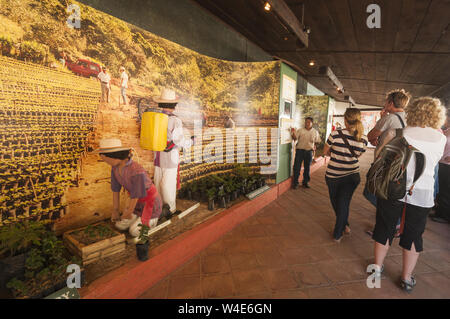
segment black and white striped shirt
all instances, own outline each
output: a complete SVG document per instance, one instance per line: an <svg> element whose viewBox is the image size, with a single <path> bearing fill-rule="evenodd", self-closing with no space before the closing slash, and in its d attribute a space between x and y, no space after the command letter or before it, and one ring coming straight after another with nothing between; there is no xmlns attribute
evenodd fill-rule
<svg viewBox="0 0 450 319"><path fill-rule="evenodd" d="M359 163L358 159L354 157L348 147L340 136L337 130L332 131L327 141L327 143L330 148L331 158L326 171L326 176L330 178L338 178L359 172ZM365 152L368 141L366 136L362 136L361 141L357 141L355 137L351 135L349 131L344 129L342 132L345 136L354 152L358 156Z"/></svg>

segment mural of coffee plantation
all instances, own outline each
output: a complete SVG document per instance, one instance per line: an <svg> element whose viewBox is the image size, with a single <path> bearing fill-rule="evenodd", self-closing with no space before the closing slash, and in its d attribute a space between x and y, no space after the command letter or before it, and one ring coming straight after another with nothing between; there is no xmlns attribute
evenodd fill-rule
<svg viewBox="0 0 450 319"><path fill-rule="evenodd" d="M119 137L124 144L134 148L139 156L137 160L153 175L153 154L139 147L140 117L147 107L155 107L152 97L159 96L164 87L173 88L180 97L176 112L184 123L186 137L191 136L198 122L203 123L202 134L212 128L223 134L223 138L205 137L198 147L182 154L180 199L207 202L210 210L229 207L237 198L263 186L275 171L260 175L260 166L276 167L277 147L269 142L278 140L271 129L277 128L281 63L276 61L249 63L223 61L202 55L76 1L54 0L0 0L0 154L0 296L6 288L17 298L42 298L65 286L67 264L77 263L84 266L126 250L125 236L116 232L105 221L111 215L110 168L92 153L101 138ZM235 123L232 157L236 162L194 162L195 153L214 148L215 158L226 158L225 120L228 115ZM96 78L101 66L106 66L111 74L111 102L101 102L100 84ZM130 106L126 109L119 103L119 69L123 65L130 78L128 92ZM80 8L81 25L79 29L71 27L66 23L70 14L66 9L73 4ZM258 139L264 138L268 142L263 151L250 139L246 140L247 128L255 132ZM269 157L275 160L270 165L260 159ZM63 240L56 236L55 229L64 234ZM149 243L141 236L139 244ZM237 148L241 141L246 149ZM240 157L245 161L237 163Z"/></svg>

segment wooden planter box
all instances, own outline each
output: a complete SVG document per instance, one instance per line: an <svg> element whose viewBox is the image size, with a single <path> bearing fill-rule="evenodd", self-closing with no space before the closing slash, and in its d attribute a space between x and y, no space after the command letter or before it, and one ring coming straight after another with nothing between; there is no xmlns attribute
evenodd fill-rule
<svg viewBox="0 0 450 319"><path fill-rule="evenodd" d="M115 254L124 251L126 247L126 239L125 235L120 233L116 230L112 229L116 235L110 238L105 239L89 245L85 245L77 241L71 234L76 231L87 228L84 227L77 229L66 232L63 236L63 241L67 249L72 253L82 259L83 265L89 264L98 260ZM101 224L102 223L97 223L93 225Z"/></svg>

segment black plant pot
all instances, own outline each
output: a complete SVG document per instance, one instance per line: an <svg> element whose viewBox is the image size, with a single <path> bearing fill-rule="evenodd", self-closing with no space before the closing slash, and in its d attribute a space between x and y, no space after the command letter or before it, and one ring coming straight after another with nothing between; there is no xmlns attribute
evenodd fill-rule
<svg viewBox="0 0 450 319"><path fill-rule="evenodd" d="M187 198L188 200L192 200L192 193L189 189L189 191L187 191Z"/></svg>
<svg viewBox="0 0 450 319"><path fill-rule="evenodd" d="M208 202L208 210L213 211L214 209L214 199L210 199Z"/></svg>
<svg viewBox="0 0 450 319"><path fill-rule="evenodd" d="M228 194L224 197L226 198L226 202L227 204L230 203L231 198L230 194Z"/></svg>
<svg viewBox="0 0 450 319"><path fill-rule="evenodd" d="M137 256L140 261L145 261L149 259L149 253L148 255L149 249L149 243L148 241L144 244L136 244L136 248Z"/></svg>
<svg viewBox="0 0 450 319"><path fill-rule="evenodd" d="M233 191L231 195L231 200L233 201L237 199L238 195L237 196L237 191Z"/></svg>
<svg viewBox="0 0 450 319"><path fill-rule="evenodd" d="M226 196L220 198L220 207L222 208L226 208L226 201L225 197Z"/></svg>

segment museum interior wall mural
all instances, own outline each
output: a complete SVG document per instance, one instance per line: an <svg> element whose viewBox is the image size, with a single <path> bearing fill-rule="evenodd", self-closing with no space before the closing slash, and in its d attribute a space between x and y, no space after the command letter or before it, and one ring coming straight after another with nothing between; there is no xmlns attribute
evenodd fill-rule
<svg viewBox="0 0 450 319"><path fill-rule="evenodd" d="M53 219L61 231L107 218L111 214L110 168L92 153L101 138L120 138L123 144L135 148L137 160L153 175L153 152L141 149L139 144L140 118L145 108L158 106L151 100L165 87L173 88L180 97L176 113L183 121L186 136L193 136L197 124L201 123L201 145L184 155L186 162L181 167L181 180L185 182L211 173L228 171L234 163L210 163L186 160L205 148L213 149L212 154L226 153L226 148L215 147L213 143L224 143L226 116L231 117L235 123L234 144L246 140L245 165L255 169L270 164L248 156L252 146L252 133L259 139L264 136L269 142L273 137L270 128L277 128L281 61L250 63L228 62L204 56L83 4L73 1L2 0L0 7L0 90L0 128L4 133L0 139L1 192L0 197L1 225L24 219ZM96 78L101 66L106 66L111 74L111 94L109 103L100 103L100 84ZM119 69L122 65L131 79L127 92L129 106L120 102ZM80 16L80 28L69 27L68 20L73 13L66 11L69 4L78 5ZM271 148L269 143L267 154L277 154L276 144ZM243 149L236 147L232 150L235 159ZM269 169L265 173L276 174Z"/></svg>

